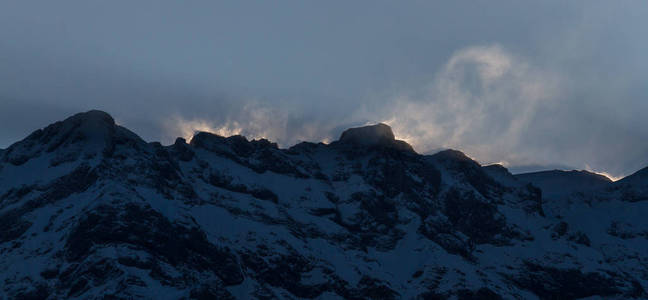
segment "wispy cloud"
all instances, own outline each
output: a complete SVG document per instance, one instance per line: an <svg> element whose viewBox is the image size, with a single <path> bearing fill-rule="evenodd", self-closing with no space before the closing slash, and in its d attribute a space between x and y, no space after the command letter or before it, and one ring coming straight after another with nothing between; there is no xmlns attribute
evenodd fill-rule
<svg viewBox="0 0 648 300"><path fill-rule="evenodd" d="M520 57L516 56L497 45L469 47L455 52L422 93L414 95L407 93L399 95L381 111L369 113L383 114L385 122L391 125L398 136L408 141L420 152L427 152L442 148L451 148L462 149L468 154L483 162L507 162L511 164L521 164L527 158L520 153L521 139L535 115L539 105L550 105L560 91L560 86L557 75L532 65Z"/></svg>

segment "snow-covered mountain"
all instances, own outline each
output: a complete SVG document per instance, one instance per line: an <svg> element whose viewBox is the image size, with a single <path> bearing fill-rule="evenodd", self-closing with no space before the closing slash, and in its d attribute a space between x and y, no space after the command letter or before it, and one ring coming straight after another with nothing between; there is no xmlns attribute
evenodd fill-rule
<svg viewBox="0 0 648 300"><path fill-rule="evenodd" d="M593 188L586 182L567 199L557 201L544 197L532 179L513 176L502 166L483 167L460 152L449 150L432 155L419 155L405 142L396 140L390 128L385 124L349 129L333 144L302 143L285 150L264 139L249 141L241 136L223 137L203 132L196 134L189 143L180 138L171 146L145 142L129 130L116 125L108 114L92 110L51 125L0 152L0 298L17 299L181 299L570 299L592 297L623 299L648 297L648 238L646 170L611 185ZM545 189L555 188L547 179Z"/></svg>

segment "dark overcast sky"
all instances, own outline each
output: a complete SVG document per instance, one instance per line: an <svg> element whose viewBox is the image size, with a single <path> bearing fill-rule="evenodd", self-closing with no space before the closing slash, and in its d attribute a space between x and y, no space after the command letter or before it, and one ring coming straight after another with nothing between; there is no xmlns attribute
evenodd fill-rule
<svg viewBox="0 0 648 300"><path fill-rule="evenodd" d="M606 172L615 176L627 175L648 164L648 1L413 1L0 1L0 147L7 147L30 132L76 112L100 108L145 139L171 143L176 136L190 136L193 130L209 130L224 134L241 133L250 137L266 137L286 147L300 141L331 141L343 128L382 121L391 125L399 138L405 139L423 154L443 148L457 148L483 163L501 162L520 170L520 166L557 166Z"/></svg>

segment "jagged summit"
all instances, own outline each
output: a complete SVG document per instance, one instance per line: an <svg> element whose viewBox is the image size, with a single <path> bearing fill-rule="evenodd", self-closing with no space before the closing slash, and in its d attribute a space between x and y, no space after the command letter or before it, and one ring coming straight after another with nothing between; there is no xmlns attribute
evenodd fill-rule
<svg viewBox="0 0 648 300"><path fill-rule="evenodd" d="M387 147L410 152L414 152L413 147L404 141L396 140L391 127L383 123L377 123L379 124L347 129L341 135L338 142L344 144L351 144L359 146L378 146Z"/></svg>
<svg viewBox="0 0 648 300"><path fill-rule="evenodd" d="M214 147L214 145L222 144L226 144L232 146L236 148L243 148L251 146L264 147L268 147L278 149L278 145L264 138L258 139L248 140L247 137L240 135L233 135L228 137L224 137L213 133L200 131L196 133L192 138L189 144L193 146L209 149Z"/></svg>

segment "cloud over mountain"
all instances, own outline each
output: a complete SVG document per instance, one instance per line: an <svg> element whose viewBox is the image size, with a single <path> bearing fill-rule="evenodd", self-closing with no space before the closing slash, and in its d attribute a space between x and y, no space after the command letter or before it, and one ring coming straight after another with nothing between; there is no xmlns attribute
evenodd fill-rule
<svg viewBox="0 0 648 300"><path fill-rule="evenodd" d="M620 6L607 1L566 2L562 1L457 3L416 2L405 5L393 2L355 2L340 10L336 3L256 4L255 8L242 3L203 3L189 6L170 1L130 3L117 1L99 4L76 1L59 4L45 2L0 3L0 133L1 148L36 128L75 112L97 108L112 112L119 123L135 129L146 139L172 143L177 135L185 135L198 128L272 138L285 148L301 140L334 140L345 128L379 122L390 122L399 138L421 137L413 143L420 152L456 145L480 161L542 166L559 164L608 172L616 176L629 174L648 157L648 120L643 116L648 109L645 79L648 73L645 32L647 7L639 3Z"/></svg>

